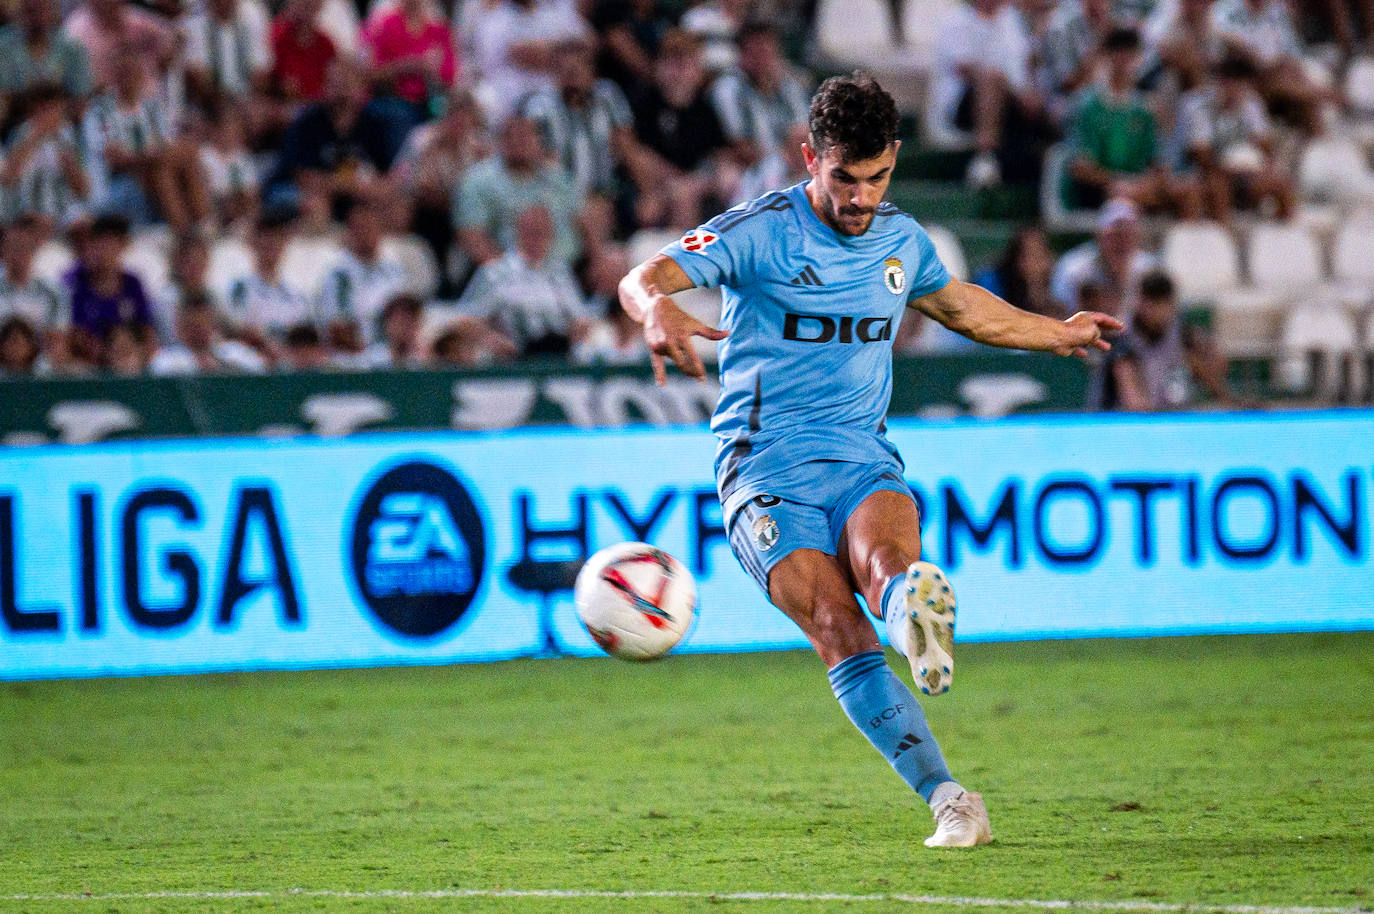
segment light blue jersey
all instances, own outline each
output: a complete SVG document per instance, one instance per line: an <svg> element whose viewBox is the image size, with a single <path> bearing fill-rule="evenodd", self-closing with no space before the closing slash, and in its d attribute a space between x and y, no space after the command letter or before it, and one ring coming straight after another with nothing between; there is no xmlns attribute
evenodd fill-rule
<svg viewBox="0 0 1374 914"><path fill-rule="evenodd" d="M711 425L719 440L715 467L727 519L745 500L764 493L786 497L789 478L802 479L794 471L805 464L825 460L865 463L895 460L896 452L883 434L892 385L892 339L908 302L943 288L951 279L922 226L891 203L880 204L868 232L856 237L843 236L819 220L801 183L728 210L664 249L698 287L721 286L724 293L721 327L731 334L720 346L721 395Z"/></svg>

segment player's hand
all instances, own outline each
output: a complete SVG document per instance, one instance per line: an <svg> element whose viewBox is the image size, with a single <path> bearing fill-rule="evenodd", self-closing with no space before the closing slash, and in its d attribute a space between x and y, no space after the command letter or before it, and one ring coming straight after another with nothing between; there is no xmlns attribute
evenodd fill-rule
<svg viewBox="0 0 1374 914"><path fill-rule="evenodd" d="M1056 355L1086 357L1091 348L1109 352L1111 344L1103 337L1105 332L1114 332L1122 330L1124 326L1122 322L1116 318L1099 312L1077 312L1063 322L1061 340L1051 349Z"/></svg>
<svg viewBox="0 0 1374 914"><path fill-rule="evenodd" d="M683 311L668 296L661 296L646 312L644 322L644 337L649 348L655 381L661 387L666 384L665 356L673 360L683 373L698 380L705 380L705 368L692 343L692 336L698 336L715 341L726 339L728 333L705 324Z"/></svg>

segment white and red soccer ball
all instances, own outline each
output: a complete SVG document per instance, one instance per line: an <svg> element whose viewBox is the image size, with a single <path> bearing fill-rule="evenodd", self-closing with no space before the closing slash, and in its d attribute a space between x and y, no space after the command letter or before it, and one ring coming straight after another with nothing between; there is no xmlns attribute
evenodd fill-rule
<svg viewBox="0 0 1374 914"><path fill-rule="evenodd" d="M626 660L645 661L660 658L678 643L690 627L696 609L696 583L688 569L674 557L652 545L636 542L625 542L602 549L589 558L580 571L575 583L574 594L578 617L597 644L610 655Z"/></svg>

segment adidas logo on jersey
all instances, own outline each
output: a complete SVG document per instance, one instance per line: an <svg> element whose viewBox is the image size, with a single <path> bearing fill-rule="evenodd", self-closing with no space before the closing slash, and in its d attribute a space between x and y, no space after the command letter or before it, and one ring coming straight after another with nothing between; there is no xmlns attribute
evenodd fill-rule
<svg viewBox="0 0 1374 914"><path fill-rule="evenodd" d="M792 285L822 286L825 285L809 264L794 278L790 281Z"/></svg>

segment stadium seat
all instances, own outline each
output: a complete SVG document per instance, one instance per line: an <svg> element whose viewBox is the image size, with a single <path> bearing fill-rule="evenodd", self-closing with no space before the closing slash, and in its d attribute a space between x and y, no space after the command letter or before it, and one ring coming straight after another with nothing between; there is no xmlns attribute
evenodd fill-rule
<svg viewBox="0 0 1374 914"><path fill-rule="evenodd" d="M969 270L966 257L959 239L951 230L939 225L926 225L925 227L938 255L953 278L965 281L969 279Z"/></svg>
<svg viewBox="0 0 1374 914"><path fill-rule="evenodd" d="M1244 285L1238 246L1228 231L1218 224L1209 222L1176 223L1166 231L1161 253L1165 268L1175 280L1180 300L1185 303L1206 304L1211 307L1218 346L1228 356L1267 356L1272 354L1275 337L1277 312L1274 294Z"/></svg>
<svg viewBox="0 0 1374 914"><path fill-rule="evenodd" d="M1277 375L1281 385L1293 393L1310 395L1326 401L1347 402L1357 398L1364 387L1363 368L1356 325L1350 315L1336 302L1319 298L1303 303L1287 314L1283 322Z"/></svg>
<svg viewBox="0 0 1374 914"><path fill-rule="evenodd" d="M863 69L869 71L892 93L900 111L909 113L920 112L926 88L931 53L909 46L898 46L894 40L891 19L891 7L887 0L820 0L815 16L815 45L821 62L842 70ZM908 31L908 38L919 27L919 23ZM928 3L942 3L944 0L924 0ZM909 14L905 21L912 22Z"/></svg>
<svg viewBox="0 0 1374 914"><path fill-rule="evenodd" d="M151 294L165 287L168 283L170 275L169 260L169 240L167 232L155 229L136 232L132 237L123 257L123 264L126 269L138 276L145 289Z"/></svg>
<svg viewBox="0 0 1374 914"><path fill-rule="evenodd" d="M1347 70L1344 88L1352 113L1359 117L1369 118L1374 117L1374 57L1358 56L1351 61Z"/></svg>
<svg viewBox="0 0 1374 914"><path fill-rule="evenodd" d="M1303 198L1318 203L1334 203L1349 207L1374 200L1374 178L1360 145L1350 137L1331 134L1311 141L1303 151L1298 173L1298 187Z"/></svg>
<svg viewBox="0 0 1374 914"><path fill-rule="evenodd" d="M32 268L34 275L55 284L60 284L63 276L73 265L74 255L70 247L60 240L53 239L47 242L37 251Z"/></svg>
<svg viewBox="0 0 1374 914"><path fill-rule="evenodd" d="M405 268L407 279L406 289L424 299L432 297L439 285L439 267L430 247L415 235L390 235L382 241L382 255L398 260Z"/></svg>
<svg viewBox="0 0 1374 914"><path fill-rule="evenodd" d="M961 0L904 0L902 10L905 47L928 72L933 65L938 30L950 14L961 5Z"/></svg>
<svg viewBox="0 0 1374 914"><path fill-rule="evenodd" d="M1374 299L1374 212L1365 209L1354 214L1342 223L1336 231L1331 248L1332 274L1339 298L1346 307L1353 311L1364 310Z"/></svg>
<svg viewBox="0 0 1374 914"><path fill-rule="evenodd" d="M1096 212L1089 209L1072 209L1064 203L1063 187L1073 150L1069 143L1057 143L1047 151L1040 184L1039 197L1041 217L1047 230L1054 232L1093 231L1096 221Z"/></svg>

